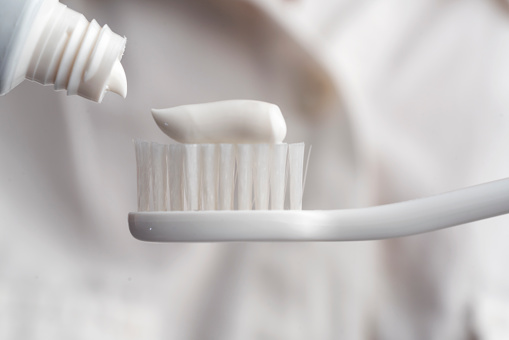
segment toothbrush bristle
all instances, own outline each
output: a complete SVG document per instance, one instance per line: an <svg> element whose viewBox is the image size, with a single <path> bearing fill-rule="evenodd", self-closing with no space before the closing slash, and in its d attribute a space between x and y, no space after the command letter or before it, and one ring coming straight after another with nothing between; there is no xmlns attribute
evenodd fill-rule
<svg viewBox="0 0 509 340"><path fill-rule="evenodd" d="M302 209L304 159L305 149L304 143L286 144L178 144L166 145L140 140L135 140L137 171L138 211L185 211L208 210L263 210Z"/></svg>

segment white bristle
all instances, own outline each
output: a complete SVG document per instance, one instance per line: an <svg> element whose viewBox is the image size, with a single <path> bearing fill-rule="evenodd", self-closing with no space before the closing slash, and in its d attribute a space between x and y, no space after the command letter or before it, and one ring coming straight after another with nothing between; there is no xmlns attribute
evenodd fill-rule
<svg viewBox="0 0 509 340"><path fill-rule="evenodd" d="M201 162L200 162L198 145L194 144L184 144L185 151L184 156L184 184L185 190L184 194L185 200L185 210L193 210L191 211L199 210L200 178Z"/></svg>
<svg viewBox="0 0 509 340"><path fill-rule="evenodd" d="M167 178L166 150L167 146L155 143L151 143L152 163L152 179L153 177L152 185L153 209L156 211L162 211L167 210L167 202L168 200L167 195L168 191L167 186L168 185Z"/></svg>
<svg viewBox="0 0 509 340"><path fill-rule="evenodd" d="M253 176L254 202L254 206L256 210L268 210L269 206L269 185L271 152L272 150L269 144L258 144L254 146L254 158L253 167L254 171Z"/></svg>
<svg viewBox="0 0 509 340"><path fill-rule="evenodd" d="M153 210L151 206L151 187L152 189L151 180L151 152L150 143L140 140L135 140L136 159L137 165L138 209L140 211L149 211Z"/></svg>
<svg viewBox="0 0 509 340"><path fill-rule="evenodd" d="M220 144L219 182L218 195L219 193L218 209L223 210L232 210L234 206L234 198L235 176L235 163L236 149L234 144Z"/></svg>
<svg viewBox="0 0 509 340"><path fill-rule="evenodd" d="M289 144L289 185L290 207L291 210L302 210L303 181L303 173L304 151L304 143Z"/></svg>
<svg viewBox="0 0 509 340"><path fill-rule="evenodd" d="M183 162L184 156L183 147L180 145L169 145L168 153L167 157L168 167L168 171L170 198L170 210L175 211L181 211L184 209L183 186Z"/></svg>
<svg viewBox="0 0 509 340"><path fill-rule="evenodd" d="M289 201L286 205L291 209L302 209L303 179L304 143L290 144L182 144L164 145L135 140L138 188L138 211L149 211L216 210L230 210L234 209L243 210L279 210L284 209L286 196Z"/></svg>
<svg viewBox="0 0 509 340"><path fill-rule="evenodd" d="M249 144L239 144L237 147L237 180L238 184L237 199L237 206L238 210L251 210L253 205L252 198L253 176L253 145Z"/></svg>
<svg viewBox="0 0 509 340"><path fill-rule="evenodd" d="M200 155L202 167L201 176L201 210L216 210L216 202L218 183L219 180L218 175L218 156L216 144L202 144L200 147Z"/></svg>
<svg viewBox="0 0 509 340"><path fill-rule="evenodd" d="M271 210L284 210L286 179L286 169L288 148L288 144L283 143L281 144L275 144L273 147L272 159L270 175L270 198Z"/></svg>

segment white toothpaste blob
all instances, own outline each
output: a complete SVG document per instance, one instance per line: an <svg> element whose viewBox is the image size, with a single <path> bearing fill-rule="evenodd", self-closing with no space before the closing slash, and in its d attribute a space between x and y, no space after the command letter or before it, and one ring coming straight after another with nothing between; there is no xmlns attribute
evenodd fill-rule
<svg viewBox="0 0 509 340"><path fill-rule="evenodd" d="M287 128L281 111L277 105L260 101L248 100L229 100L209 103L187 105L164 109L152 109L152 115L157 124L163 132L176 141L183 143L195 144L208 143L229 143L233 144L248 143L254 144L259 143L281 143L286 136Z"/></svg>

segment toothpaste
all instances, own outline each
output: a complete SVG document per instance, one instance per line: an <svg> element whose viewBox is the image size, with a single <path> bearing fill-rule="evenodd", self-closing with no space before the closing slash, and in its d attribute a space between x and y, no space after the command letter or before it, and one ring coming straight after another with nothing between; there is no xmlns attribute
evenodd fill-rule
<svg viewBox="0 0 509 340"><path fill-rule="evenodd" d="M152 115L160 129L171 138L181 143L197 144L208 143L254 144L263 143L281 143L286 136L286 124L280 109L277 105L260 101L248 100L229 100L202 104L187 105L164 109L152 109Z"/></svg>

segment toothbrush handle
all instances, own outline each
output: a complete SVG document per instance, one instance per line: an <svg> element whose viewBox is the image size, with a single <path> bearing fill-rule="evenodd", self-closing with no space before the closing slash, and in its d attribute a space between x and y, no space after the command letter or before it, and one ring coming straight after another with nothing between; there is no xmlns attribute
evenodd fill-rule
<svg viewBox="0 0 509 340"><path fill-rule="evenodd" d="M398 203L360 209L330 211L329 215L331 228L323 231L331 238L338 240L365 240L382 239L413 235L459 225L509 213L509 179L503 179L432 196Z"/></svg>

